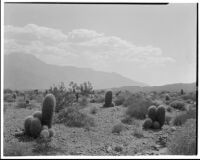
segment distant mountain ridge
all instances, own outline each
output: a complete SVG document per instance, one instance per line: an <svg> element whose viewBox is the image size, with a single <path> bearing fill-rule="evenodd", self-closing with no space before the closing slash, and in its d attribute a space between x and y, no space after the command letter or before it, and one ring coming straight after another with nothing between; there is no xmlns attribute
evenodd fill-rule
<svg viewBox="0 0 200 160"><path fill-rule="evenodd" d="M193 83L181 83L169 84L161 86L141 86L143 87L137 86L125 86L117 88L112 88L112 90L116 91L120 90L122 91L126 91L126 90L134 93L137 92L141 91L144 92L149 92L154 91L158 92L165 91L173 92L177 92L181 91L182 88L185 92L189 92L196 91L196 84L195 82Z"/></svg>
<svg viewBox="0 0 200 160"><path fill-rule="evenodd" d="M140 82L138 82L122 76L120 74L98 71L92 69L84 68L79 68L71 66L58 66L45 63L34 56L29 54L14 53L4 56L4 88L17 89L47 89L54 84L57 84L64 81L67 85L71 80L77 83L81 83L85 81L90 81L95 89L101 89L117 87L126 86L146 86L147 84Z"/></svg>

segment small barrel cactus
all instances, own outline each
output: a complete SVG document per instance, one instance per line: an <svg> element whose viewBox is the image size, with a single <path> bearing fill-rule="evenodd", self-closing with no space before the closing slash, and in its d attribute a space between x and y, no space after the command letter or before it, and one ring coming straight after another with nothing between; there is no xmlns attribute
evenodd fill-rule
<svg viewBox="0 0 200 160"><path fill-rule="evenodd" d="M54 128L53 130L52 128L48 130L49 132L49 137L53 137L55 134Z"/></svg>
<svg viewBox="0 0 200 160"><path fill-rule="evenodd" d="M150 106L148 109L148 117L151 118L152 121L155 121L156 119L157 111L156 110L156 106Z"/></svg>
<svg viewBox="0 0 200 160"><path fill-rule="evenodd" d="M30 135L35 138L37 138L39 136L42 129L41 121L37 118L33 117L31 120L30 127Z"/></svg>
<svg viewBox="0 0 200 160"><path fill-rule="evenodd" d="M29 116L25 118L24 125L25 134L27 135L31 135L30 132L30 128L31 122L33 118L33 116Z"/></svg>
<svg viewBox="0 0 200 160"><path fill-rule="evenodd" d="M41 131L40 136L40 137L45 139L50 137L48 136L50 135L48 129L45 129Z"/></svg>
<svg viewBox="0 0 200 160"><path fill-rule="evenodd" d="M105 102L104 107L114 107L114 104L112 102L112 91L108 91L107 93L106 91L105 98Z"/></svg>
<svg viewBox="0 0 200 160"><path fill-rule="evenodd" d="M164 124L165 122L165 109L163 105L160 105L159 107L158 105L157 112L156 120L159 122L161 128Z"/></svg>
<svg viewBox="0 0 200 160"><path fill-rule="evenodd" d="M39 119L41 122L42 120L42 112L40 111L36 111L33 113L33 117L35 117Z"/></svg>
<svg viewBox="0 0 200 160"><path fill-rule="evenodd" d="M156 129L160 129L160 123L158 121L154 121L153 124L153 128Z"/></svg>
<svg viewBox="0 0 200 160"><path fill-rule="evenodd" d="M143 128L146 129L148 129L152 127L152 123L153 123L151 119L149 118L148 118L144 121L143 126Z"/></svg>
<svg viewBox="0 0 200 160"><path fill-rule="evenodd" d="M47 94L44 99L42 109L42 125L47 125L49 129L50 127L51 129L52 124L53 116L56 104L56 100L54 95L52 94Z"/></svg>

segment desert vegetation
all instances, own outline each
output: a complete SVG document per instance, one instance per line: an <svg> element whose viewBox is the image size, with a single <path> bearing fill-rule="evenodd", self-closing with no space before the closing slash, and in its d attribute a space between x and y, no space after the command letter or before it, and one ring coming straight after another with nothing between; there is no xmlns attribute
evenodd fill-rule
<svg viewBox="0 0 200 160"><path fill-rule="evenodd" d="M52 86L45 90L39 90L15 91L8 89L4 89L4 156L24 156L29 155L33 156L44 155L160 155L164 154L171 155L196 155L196 92L182 92L184 91L170 92L165 91L159 92L141 92L133 93L128 91L102 90L95 90L90 82L84 82L80 84L72 82L67 86L63 83Z"/></svg>

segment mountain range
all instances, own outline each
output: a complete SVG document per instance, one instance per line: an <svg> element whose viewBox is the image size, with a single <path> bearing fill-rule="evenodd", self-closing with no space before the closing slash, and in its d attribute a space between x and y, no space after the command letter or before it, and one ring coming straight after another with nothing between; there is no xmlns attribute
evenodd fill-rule
<svg viewBox="0 0 200 160"><path fill-rule="evenodd" d="M140 82L135 81L113 72L112 73L99 71L96 71L92 69L85 68L81 68L70 66L59 66L46 63L37 58L33 55L21 53L13 53L4 56L4 88L17 89L21 90L28 89L47 89L54 84L59 84L61 81L68 85L72 81L73 81L79 84L85 81L90 81L95 89L101 89L117 87L127 86L146 86L147 84Z"/></svg>

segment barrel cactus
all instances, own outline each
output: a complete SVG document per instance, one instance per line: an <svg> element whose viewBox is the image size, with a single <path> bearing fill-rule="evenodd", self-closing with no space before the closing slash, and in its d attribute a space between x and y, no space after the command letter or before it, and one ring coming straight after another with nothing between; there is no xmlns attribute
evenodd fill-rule
<svg viewBox="0 0 200 160"><path fill-rule="evenodd" d="M49 137L53 137L55 134L55 132L52 128L48 130L49 132Z"/></svg>
<svg viewBox="0 0 200 160"><path fill-rule="evenodd" d="M31 119L30 128L30 134L32 137L37 138L39 136L42 129L42 127L41 122L38 118L34 117Z"/></svg>
<svg viewBox="0 0 200 160"><path fill-rule="evenodd" d="M153 124L153 128L156 129L160 129L160 123L158 121L154 121Z"/></svg>
<svg viewBox="0 0 200 160"><path fill-rule="evenodd" d="M39 119L41 122L42 120L42 112L40 111L36 111L33 113L33 117L35 117Z"/></svg>
<svg viewBox="0 0 200 160"><path fill-rule="evenodd" d="M31 135L30 132L30 128L31 122L33 118L33 116L29 116L25 118L24 125L25 134L27 135Z"/></svg>
<svg viewBox="0 0 200 160"><path fill-rule="evenodd" d="M165 122L165 109L163 105L160 105L159 107L158 105L157 112L156 120L159 122L161 128L164 124Z"/></svg>
<svg viewBox="0 0 200 160"><path fill-rule="evenodd" d="M151 118L152 121L155 121L156 119L157 111L156 110L156 106L150 106L148 109L148 117Z"/></svg>
<svg viewBox="0 0 200 160"><path fill-rule="evenodd" d="M106 91L105 98L105 102L104 107L114 107L114 104L112 102L112 91L108 91L107 93Z"/></svg>
<svg viewBox="0 0 200 160"><path fill-rule="evenodd" d="M44 99L42 107L42 125L47 125L49 129L50 127L51 129L52 124L53 116L56 104L56 100L54 95L52 94L47 94Z"/></svg>
<svg viewBox="0 0 200 160"><path fill-rule="evenodd" d="M144 121L143 126L143 128L146 129L148 129L152 127L152 122L153 124L152 119L148 118Z"/></svg>
<svg viewBox="0 0 200 160"><path fill-rule="evenodd" d="M45 129L41 131L40 136L40 137L45 139L49 138L49 133L48 129Z"/></svg>

